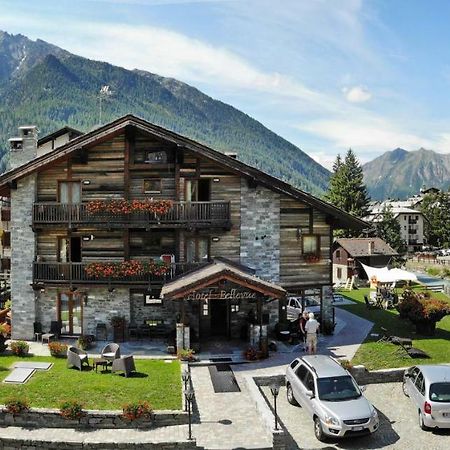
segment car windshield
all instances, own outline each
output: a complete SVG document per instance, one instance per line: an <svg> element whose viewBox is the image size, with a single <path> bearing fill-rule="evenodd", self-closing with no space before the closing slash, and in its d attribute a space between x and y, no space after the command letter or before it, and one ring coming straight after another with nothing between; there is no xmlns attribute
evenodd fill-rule
<svg viewBox="0 0 450 450"><path fill-rule="evenodd" d="M434 383L430 385L429 394L429 398L434 402L450 402L450 383L446 382L448 383Z"/></svg>
<svg viewBox="0 0 450 450"><path fill-rule="evenodd" d="M319 399L326 401L344 401L358 398L362 395L360 390L354 381L350 376L338 376L340 377L319 378L317 381Z"/></svg>

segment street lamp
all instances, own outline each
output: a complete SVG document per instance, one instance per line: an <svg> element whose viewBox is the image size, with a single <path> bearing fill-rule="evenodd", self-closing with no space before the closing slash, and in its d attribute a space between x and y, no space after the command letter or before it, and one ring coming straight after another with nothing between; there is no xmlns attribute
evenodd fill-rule
<svg viewBox="0 0 450 450"><path fill-rule="evenodd" d="M278 424L277 405L277 397L279 393L280 387L275 381L270 387L270 390L274 400L274 414L275 426L275 430L278 430Z"/></svg>
<svg viewBox="0 0 450 450"><path fill-rule="evenodd" d="M184 383L184 390L185 394L187 392L188 384L190 380L190 374L186 369L182 374L182 380ZM185 411L187 411L187 402L185 402Z"/></svg>
<svg viewBox="0 0 450 450"><path fill-rule="evenodd" d="M187 406L188 412L188 418L189 434L188 439L192 441L192 422L191 411L191 407L194 397L194 391L189 387L190 388L185 391L185 398Z"/></svg>

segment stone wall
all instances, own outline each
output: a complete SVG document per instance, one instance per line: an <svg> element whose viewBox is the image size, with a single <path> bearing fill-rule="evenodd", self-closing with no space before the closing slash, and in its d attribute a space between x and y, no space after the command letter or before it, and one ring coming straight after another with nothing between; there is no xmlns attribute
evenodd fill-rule
<svg viewBox="0 0 450 450"><path fill-rule="evenodd" d="M268 281L278 282L280 275L280 195L277 193L260 186L253 188L248 187L247 181L242 177L241 186L241 238L240 251L241 263L255 269L257 276Z"/></svg>
<svg viewBox="0 0 450 450"><path fill-rule="evenodd" d="M12 315L12 338L32 340L34 336L33 324L35 320L35 293L31 286L33 282L33 263L35 255L35 244L34 233L32 229L32 214L36 185L36 175L31 175L17 182L17 189L11 189L11 285Z"/></svg>
<svg viewBox="0 0 450 450"><path fill-rule="evenodd" d="M15 439L0 437L0 450L40 450L44 449L51 450L84 450L88 449L105 450L113 449L130 450L182 450L201 449L204 447L198 447L195 440L190 440L173 442L148 442L144 443L126 442L114 443L108 442L104 443L92 442L67 442L51 440L19 439Z"/></svg>
<svg viewBox="0 0 450 450"><path fill-rule="evenodd" d="M32 428L65 428L88 429L154 429L160 427L183 425L188 423L188 414L183 411L154 411L152 415L148 418L131 421L123 420L121 411L101 411L89 410L82 418L75 420L66 419L61 416L59 411L54 409L33 408L28 411L18 414L11 414L1 410L0 413L0 426L12 426Z"/></svg>
<svg viewBox="0 0 450 450"><path fill-rule="evenodd" d="M111 325L111 318L114 316L124 316L126 320L126 327L130 321L130 296L128 288L119 287L115 288L114 292L108 292L108 287L100 287L83 290L76 290L77 294L88 297L85 302L83 299L83 334L96 334L96 326L98 322L107 324L108 340L113 340L113 329ZM44 331L50 330L50 322L57 320L57 311L58 293L62 291L67 292L68 287L61 289L46 288L44 292L37 293L37 320L41 322Z"/></svg>

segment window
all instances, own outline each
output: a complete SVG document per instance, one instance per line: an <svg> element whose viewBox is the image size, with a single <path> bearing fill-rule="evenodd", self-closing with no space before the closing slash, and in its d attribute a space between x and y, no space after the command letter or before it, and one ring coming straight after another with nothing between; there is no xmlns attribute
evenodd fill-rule
<svg viewBox="0 0 450 450"><path fill-rule="evenodd" d="M208 316L209 314L209 300L207 299L205 299L202 305L202 315L204 316Z"/></svg>
<svg viewBox="0 0 450 450"><path fill-rule="evenodd" d="M308 371L304 365L300 365L300 366L297 371L296 374L299 380L303 382L303 380L305 376L308 372Z"/></svg>
<svg viewBox="0 0 450 450"><path fill-rule="evenodd" d="M298 360L294 360L291 364L291 368L294 369L299 363L299 361Z"/></svg>
<svg viewBox="0 0 450 450"><path fill-rule="evenodd" d="M320 236L316 235L303 235L302 242L302 253L305 254L318 254L320 250Z"/></svg>
<svg viewBox="0 0 450 450"><path fill-rule="evenodd" d="M162 320L146 320L145 323L150 327L157 327L159 325L163 325L164 323L164 321Z"/></svg>
<svg viewBox="0 0 450 450"><path fill-rule="evenodd" d="M339 268L337 270L337 278L341 279L342 277L342 270L343 269Z"/></svg>
<svg viewBox="0 0 450 450"><path fill-rule="evenodd" d="M425 387L424 378L422 373L419 373L416 380L415 385L418 391L423 395L425 394Z"/></svg>
<svg viewBox="0 0 450 450"><path fill-rule="evenodd" d="M81 203L81 183L78 181L58 181L58 199L59 203L70 204L77 204Z"/></svg>
<svg viewBox="0 0 450 450"><path fill-rule="evenodd" d="M3 233L1 237L1 240L2 246L6 248L7 247L9 248L11 245L11 235L10 231L3 231Z"/></svg>
<svg viewBox="0 0 450 450"><path fill-rule="evenodd" d="M209 238L207 237L193 236L195 237L188 237L186 240L186 262L204 262L209 260Z"/></svg>
<svg viewBox="0 0 450 450"><path fill-rule="evenodd" d="M151 179L145 179L144 182L144 193L156 194L160 194L162 190L162 180L158 178L153 178Z"/></svg>
<svg viewBox="0 0 450 450"><path fill-rule="evenodd" d="M305 385L306 389L312 391L314 394L315 390L314 385L314 380L312 374L309 372L308 372L305 377L303 384Z"/></svg>
<svg viewBox="0 0 450 450"><path fill-rule="evenodd" d="M148 163L152 164L159 163L167 163L167 153L164 151L160 151L156 152L149 152L147 153L145 162Z"/></svg>
<svg viewBox="0 0 450 450"><path fill-rule="evenodd" d="M336 253L336 257L339 258L341 257L341 253L340 250L337 250Z"/></svg>
<svg viewBox="0 0 450 450"><path fill-rule="evenodd" d="M238 304L232 304L231 307L231 312L234 313L235 313L239 312L240 308Z"/></svg>

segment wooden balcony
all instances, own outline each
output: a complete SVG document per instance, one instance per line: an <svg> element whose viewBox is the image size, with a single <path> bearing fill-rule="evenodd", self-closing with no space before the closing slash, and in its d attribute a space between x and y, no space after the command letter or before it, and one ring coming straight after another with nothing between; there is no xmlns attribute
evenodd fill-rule
<svg viewBox="0 0 450 450"><path fill-rule="evenodd" d="M102 285L131 285L146 286L150 283L156 286L160 286L165 282L173 278L196 269L207 263L174 263L167 274L163 276L149 275L150 274L131 276L125 276L118 278L105 278L89 277L85 270L89 263L69 263L47 262L33 262L33 280L34 284L38 284L75 285L89 285L93 284Z"/></svg>
<svg viewBox="0 0 450 450"><path fill-rule="evenodd" d="M173 207L165 214L160 215L146 212L134 212L130 214L116 214L102 211L93 213L88 211L86 204L38 203L33 204L33 227L38 228L45 226L66 226L73 228L88 226L107 228L139 227L146 228L191 228L212 227L227 228L231 227L230 202L174 202Z"/></svg>

